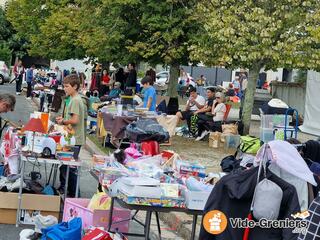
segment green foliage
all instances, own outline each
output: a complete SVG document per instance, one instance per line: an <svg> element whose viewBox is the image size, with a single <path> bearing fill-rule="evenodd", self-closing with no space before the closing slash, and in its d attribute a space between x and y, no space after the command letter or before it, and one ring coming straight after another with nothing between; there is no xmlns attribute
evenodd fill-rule
<svg viewBox="0 0 320 240"><path fill-rule="evenodd" d="M255 1L212 0L208 1L200 1L197 7L198 19L204 26L205 31L200 35L202 36L198 43L192 46L193 58L203 61L210 64L220 64L232 67L245 67L249 69L255 65L264 66L268 69L273 69L278 67L299 68L316 68L320 65L319 52L319 48L315 46L316 40L311 37L312 30L317 25L310 25L310 20L314 21L315 10L319 11L319 4L317 0L309 0L305 1L295 0L275 0L269 1L263 0Z"/></svg>
<svg viewBox="0 0 320 240"><path fill-rule="evenodd" d="M12 53L11 49L9 48L8 44L4 43L6 42L1 42L3 43L0 43L0 60L5 62L9 67L10 65Z"/></svg>
<svg viewBox="0 0 320 240"><path fill-rule="evenodd" d="M7 19L5 12L1 7L0 10L0 42L2 47L1 48L2 50L4 55L8 55L8 48L14 56L21 57L26 54L26 43L25 45L26 41L16 34L16 32L11 24ZM7 64L10 65L11 61L10 63L11 56L7 59Z"/></svg>
<svg viewBox="0 0 320 240"><path fill-rule="evenodd" d="M232 68L236 68L240 67L249 69L249 81L244 105L243 118L245 129L245 134L249 132L256 78L261 68L270 69L281 67L292 69L296 68L305 69L319 69L320 65L320 50L319 46L320 32L319 24L320 17L319 12L320 6L318 0L308 0L304 1L298 0L260 0L256 1L250 0L246 1L226 0L203 0L198 2L196 18L203 27L200 29L198 41L190 47L193 59L204 62L208 65L221 65Z"/></svg>
<svg viewBox="0 0 320 240"><path fill-rule="evenodd" d="M295 81L296 82L301 84L305 84L307 80L307 70L298 70L297 74L294 79Z"/></svg>

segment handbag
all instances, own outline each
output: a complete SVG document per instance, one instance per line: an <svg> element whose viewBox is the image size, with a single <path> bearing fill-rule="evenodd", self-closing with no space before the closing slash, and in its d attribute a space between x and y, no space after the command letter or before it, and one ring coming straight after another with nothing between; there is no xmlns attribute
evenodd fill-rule
<svg viewBox="0 0 320 240"><path fill-rule="evenodd" d="M252 201L251 207L252 213L254 218L258 220L263 219L273 220L277 220L280 211L280 207L283 195L282 189L275 183L268 179L266 174L267 168L266 164L268 159L266 159L267 155L266 153L267 145L265 145L263 158L260 162L259 167L257 179L257 184L255 188L254 195ZM263 168L263 178L260 182L260 175Z"/></svg>

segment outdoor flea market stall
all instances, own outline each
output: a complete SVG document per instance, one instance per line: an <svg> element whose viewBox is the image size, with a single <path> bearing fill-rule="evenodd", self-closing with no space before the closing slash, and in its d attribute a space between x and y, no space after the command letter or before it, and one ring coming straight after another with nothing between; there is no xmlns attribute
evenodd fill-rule
<svg viewBox="0 0 320 240"><path fill-rule="evenodd" d="M278 229L272 226L266 228L233 226L227 223L218 235L213 235L215 228L208 228L212 221L218 221L218 228L222 212L228 219L246 219L257 222L263 219L271 220L302 221L309 221L310 214L318 214L318 210L308 211L309 206L318 201L320 142L312 140L301 144L296 139L298 128L290 126L293 110L286 106L281 112L268 108L261 110L260 139L248 136L239 136L232 126L222 126L223 132L210 133L208 151L227 151L233 154L220 160L221 171L210 172L195 159L181 158L180 153L169 150L162 150L160 145L168 142L175 133L177 120L175 116L150 112L140 108L132 109L110 103L97 106L97 120L98 134L102 137L108 137L120 147L126 142L126 147L122 147L107 155L93 154L88 173L97 181L97 192L90 198L79 198L80 178L80 170L84 163L78 156L78 150L75 142L74 131L67 126L57 125L51 121L48 113L35 112L31 114L29 122L21 128L9 127L4 133L0 151L4 158L0 179L0 223L30 226L20 233L26 238L31 235L36 239L42 235L42 239L126 239L132 236L150 239L151 219L155 219L160 240L164 230L159 219L159 213L178 212L192 216L191 239L197 239L196 229L200 230L199 239L271 239L271 236L279 236L279 239L295 239L299 234L296 226L284 226ZM75 197L68 197L68 179L71 171L77 172ZM64 191L58 191L57 181L62 176L58 174L62 167L66 169ZM143 233L137 231L132 225L134 221L143 227ZM213 210L220 213L209 218L213 220L206 222ZM140 212L145 214L144 222L137 217ZM301 226L311 232L307 224ZM197 219L202 217L201 226ZM45 180L44 184L40 184L40 179Z"/></svg>

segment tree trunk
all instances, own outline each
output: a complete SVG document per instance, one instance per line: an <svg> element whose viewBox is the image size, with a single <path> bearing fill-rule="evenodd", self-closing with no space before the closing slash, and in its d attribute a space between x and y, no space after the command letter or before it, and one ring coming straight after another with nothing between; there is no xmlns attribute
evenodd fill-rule
<svg viewBox="0 0 320 240"><path fill-rule="evenodd" d="M171 66L170 64L170 69L168 89L168 96L173 97L178 97L177 86L179 74L179 64L172 64Z"/></svg>
<svg viewBox="0 0 320 240"><path fill-rule="evenodd" d="M263 67L259 65L255 65L252 69L249 70L249 74L248 83L245 95L245 99L243 107L243 112L242 119L244 126L244 132L243 130L244 135L250 134L249 133L251 120L251 116L253 108L255 91L256 91L256 83L259 75L260 69Z"/></svg>

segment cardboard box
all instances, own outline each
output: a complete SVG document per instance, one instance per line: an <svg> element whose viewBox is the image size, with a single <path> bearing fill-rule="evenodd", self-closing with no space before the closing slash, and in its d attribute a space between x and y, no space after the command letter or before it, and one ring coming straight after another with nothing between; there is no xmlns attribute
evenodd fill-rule
<svg viewBox="0 0 320 240"><path fill-rule="evenodd" d="M222 133L218 132L211 132L209 136L209 147L214 148L220 148L225 145L221 142L221 137Z"/></svg>
<svg viewBox="0 0 320 240"><path fill-rule="evenodd" d="M50 215L55 216L59 220L60 204L60 196L52 196L36 194L22 194L21 217L20 221L24 224L33 224L32 217L38 214L45 215L43 216ZM18 193L4 192L0 192L0 224L16 224L16 217L18 205Z"/></svg>

